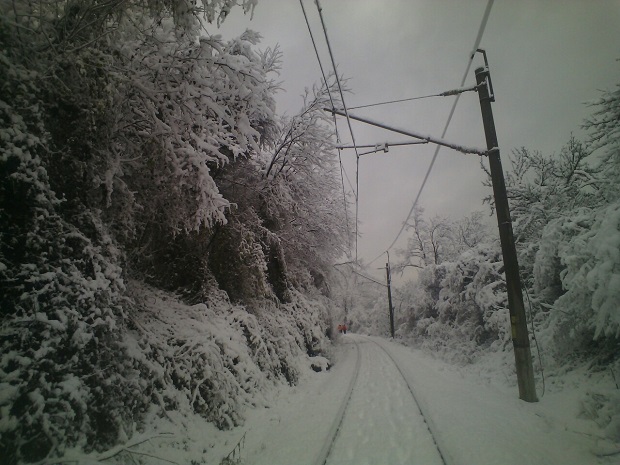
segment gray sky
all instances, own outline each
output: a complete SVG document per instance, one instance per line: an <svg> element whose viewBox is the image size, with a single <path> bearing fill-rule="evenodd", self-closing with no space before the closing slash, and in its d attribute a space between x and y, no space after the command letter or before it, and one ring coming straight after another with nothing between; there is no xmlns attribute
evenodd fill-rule
<svg viewBox="0 0 620 465"><path fill-rule="evenodd" d="M524 146L550 154L559 151L573 132L577 137L583 134L579 127L590 111L585 104L599 96L598 89L612 89L620 78L620 0L495 0L481 45L487 51L496 98L493 108L504 168L508 166L507 156L513 148ZM431 94L459 87L488 0L320 0L333 52L341 74L348 78L352 93L344 96L348 107ZM359 258L369 263L392 243L411 207L434 152L432 144L403 147L391 147L389 153L363 156L360 161L359 217L360 221ZM300 109L303 89L321 81L320 70L298 0L259 0L252 20L236 11L227 20L220 31L210 26L209 32L222 34L228 38L250 28L263 34L262 49L280 44L284 56L281 77L283 90L277 98L279 112L293 114ZM477 155L463 155L443 147L420 200L428 216L438 215L459 218L477 210L489 211L480 200L490 192L481 183L484 178ZM447 119L454 97L421 100L352 111L384 123L439 137ZM466 145L485 147L477 93L467 93L461 97L446 139ZM357 144L407 140L402 136L353 122ZM324 68L332 69L314 0L304 0ZM355 180L355 153L345 149L342 158L351 181ZM478 54L465 85L475 84L474 69L483 63ZM345 120L340 120L339 129L344 143L350 142ZM392 261L396 261L396 250L406 244L404 234L391 252ZM386 263L383 256L371 268L376 268ZM383 277L380 271L375 270L376 277Z"/></svg>

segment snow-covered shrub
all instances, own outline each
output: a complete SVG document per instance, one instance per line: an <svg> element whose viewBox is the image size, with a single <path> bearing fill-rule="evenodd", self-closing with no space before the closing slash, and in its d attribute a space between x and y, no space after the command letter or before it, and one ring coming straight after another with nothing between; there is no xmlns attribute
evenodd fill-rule
<svg viewBox="0 0 620 465"><path fill-rule="evenodd" d="M291 304L265 306L250 313L246 307L231 303L225 294L213 298L206 304L186 305L169 295L133 282L132 297L140 304L130 316L130 329L123 344L141 372L139 383L147 396L152 396L158 404L155 413L162 415L169 410L198 413L224 430L243 423L243 409L262 401L260 395L269 385L278 382L296 383L303 368L299 361L327 353L328 341L325 334L329 322L326 302L305 297L296 292ZM304 369L311 368L309 361Z"/></svg>
<svg viewBox="0 0 620 465"><path fill-rule="evenodd" d="M588 390L581 402L580 417L594 421L604 432L606 436L616 442L620 441L620 390L616 389L610 389L604 390L598 389L596 390Z"/></svg>
<svg viewBox="0 0 620 465"><path fill-rule="evenodd" d="M562 292L554 302L549 314L548 322L556 353L563 356L584 351L588 352L607 340L611 345L620 338L620 203L616 202L597 210L583 209L572 216L551 222L545 229L536 264L536 286L543 291L549 288L549 280L557 290L556 279L561 280ZM549 264L556 264L551 269Z"/></svg>
<svg viewBox="0 0 620 465"><path fill-rule="evenodd" d="M408 316L400 334L417 344L462 362L468 361L483 349L490 346L504 347L510 338L505 279L502 272L501 252L497 243L483 243L459 255L456 261L426 267L420 272L418 282L409 297L408 308Z"/></svg>
<svg viewBox="0 0 620 465"><path fill-rule="evenodd" d="M244 219L231 215L228 224L220 227L212 242L212 250L209 256L209 265L220 287L225 290L233 301L246 301L257 298L264 298L273 296L273 292L268 282L268 272L266 256L267 246L266 240L269 235L269 231L262 227L259 220L251 209Z"/></svg>
<svg viewBox="0 0 620 465"><path fill-rule="evenodd" d="M61 216L63 203L51 189L49 177L43 161L50 135L44 129L44 118L35 81L38 75L15 64L0 52L1 66L0 135L0 212L2 223L0 250L0 278L2 282L2 309L0 327L0 389L2 393L0 403L0 454L6 462L33 461L61 453L66 447L78 445L86 449L99 448L112 444L131 432L133 421L138 420L145 406L137 400L138 387L131 378L132 370L116 336L124 321L124 286L118 261L118 252L99 218L87 211L72 215L73 225ZM3 99L10 95L12 102Z"/></svg>

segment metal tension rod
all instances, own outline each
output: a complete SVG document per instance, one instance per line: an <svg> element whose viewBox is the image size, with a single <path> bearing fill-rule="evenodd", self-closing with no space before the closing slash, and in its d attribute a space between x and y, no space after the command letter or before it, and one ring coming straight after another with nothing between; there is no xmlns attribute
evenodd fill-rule
<svg viewBox="0 0 620 465"><path fill-rule="evenodd" d="M348 117L353 120L359 121L371 125L414 138L450 148L457 151L467 154L476 154L482 156L487 155L487 149L474 148L452 143L443 139L417 133L412 131L394 127L375 121L371 119L354 115L348 112ZM324 108L325 111L342 116L347 116L345 112L335 109Z"/></svg>

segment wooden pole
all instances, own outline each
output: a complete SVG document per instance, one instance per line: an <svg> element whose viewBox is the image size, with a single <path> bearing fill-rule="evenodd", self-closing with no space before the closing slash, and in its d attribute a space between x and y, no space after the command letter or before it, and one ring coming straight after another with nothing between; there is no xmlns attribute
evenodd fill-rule
<svg viewBox="0 0 620 465"><path fill-rule="evenodd" d="M529 402L538 402L534 379L530 346L517 257L505 184L491 104L494 99L489 93L489 73L488 68L480 67L475 72L484 127L485 132L494 197L505 272L510 316L511 329L520 399Z"/></svg>
<svg viewBox="0 0 620 465"><path fill-rule="evenodd" d="M390 327L391 336L393 339L395 335L394 318L394 311L392 302L391 289L391 275L390 270L389 263L386 263L387 286L388 294L389 311Z"/></svg>

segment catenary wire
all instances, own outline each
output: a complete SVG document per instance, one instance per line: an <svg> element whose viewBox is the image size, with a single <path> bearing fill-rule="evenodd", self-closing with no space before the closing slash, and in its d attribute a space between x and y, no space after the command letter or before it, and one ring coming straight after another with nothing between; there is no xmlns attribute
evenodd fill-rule
<svg viewBox="0 0 620 465"><path fill-rule="evenodd" d="M398 146L417 145L428 144L428 141L424 140L411 140L413 141L397 142L386 142L375 144L359 144L355 147L359 148L370 148L377 147L382 149L383 146L387 147ZM338 147L341 149L349 149L354 148L354 146L346 146L342 145Z"/></svg>
<svg viewBox="0 0 620 465"><path fill-rule="evenodd" d="M437 94L429 95L409 98L394 100L382 102L375 103L350 107L349 110L351 110L371 107L390 104L394 103L398 103L410 101L423 99L441 96Z"/></svg>
<svg viewBox="0 0 620 465"><path fill-rule="evenodd" d="M472 87L456 89L434 94L427 95L395 100L380 102L350 107L349 110L359 109L391 104L417 100L435 97L443 97L456 95L468 91L477 90L477 86L472 86Z"/></svg>
<svg viewBox="0 0 620 465"><path fill-rule="evenodd" d="M326 88L332 108L336 108L332 97L330 87L328 83L326 74L323 67L310 25L305 8L303 4L303 0L300 0L300 4L313 46L323 79L324 84ZM342 163L341 153L341 149L338 147L338 154L342 186L344 207L345 211L345 218L347 230L347 239L349 243L349 249L351 248L350 239L348 213L348 208L346 200L346 195L344 181L345 176L354 194L354 196L357 200L357 192L354 190L350 180ZM334 113L333 117L337 143L341 144L337 123L336 116Z"/></svg>
<svg viewBox="0 0 620 465"><path fill-rule="evenodd" d="M436 148L422 183L413 203L397 235L387 249L371 261L368 265L370 265L380 258L383 254L387 252L393 247L400 237L404 230L416 206L425 187L438 155L441 146L437 145ZM462 78L460 86L463 87L471 68L476 51L479 47L490 13L494 0L489 0L485 9L475 42L468 60L466 68ZM441 137L444 137L449 127L457 105L460 99L461 93L458 93L454 101L450 112L442 133Z"/></svg>
<svg viewBox="0 0 620 465"><path fill-rule="evenodd" d="M319 0L315 0L323 30L334 73L339 91L341 99L353 145L355 146L356 143L351 123L346 105L342 88L338 74L333 52L332 50L322 12L322 8L320 4ZM356 147L355 149L356 157L356 189L357 195L355 196L356 204L355 231L355 258L358 259L358 229L359 223L358 219L359 207L359 154Z"/></svg>
<svg viewBox="0 0 620 465"><path fill-rule="evenodd" d="M541 398L545 396L546 385L543 365L541 352L537 337L533 318L532 309L532 304L529 293L524 281L521 279L522 287L526 294L529 306L529 318L531 326L531 330L538 356L540 369L542 380L542 391Z"/></svg>

